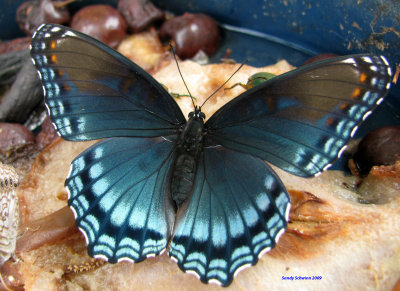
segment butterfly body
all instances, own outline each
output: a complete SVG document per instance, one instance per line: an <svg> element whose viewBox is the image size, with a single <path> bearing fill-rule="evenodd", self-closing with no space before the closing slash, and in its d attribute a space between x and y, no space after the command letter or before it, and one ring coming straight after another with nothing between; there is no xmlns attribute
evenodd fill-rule
<svg viewBox="0 0 400 291"><path fill-rule="evenodd" d="M203 149L204 121L204 114L200 111L196 111L189 114L189 119L180 135L176 144L176 157L172 169L170 187L171 198L175 203L178 208L184 201L185 201L192 191L197 170L197 166L200 155Z"/></svg>
<svg viewBox="0 0 400 291"><path fill-rule="evenodd" d="M72 163L70 172L65 182L69 195L68 203L75 215L76 224L85 236L89 255L115 263L122 261L139 261L163 253L168 247L168 253L183 271L195 274L203 283L214 282L226 286L230 284L237 272L248 266L256 264L260 257L275 246L288 225L290 204L288 192L279 177L265 161L298 176L311 177L326 169L341 153L359 125L383 99L390 87L391 69L384 56L368 54L345 56L312 64L269 80L245 92L223 106L206 121L201 109L196 107L187 122L176 102L161 85L141 68L107 46L83 34L59 25L45 24L38 28L31 41L31 56L41 79L49 114L59 134L67 140L76 141L103 139L76 157Z"/></svg>

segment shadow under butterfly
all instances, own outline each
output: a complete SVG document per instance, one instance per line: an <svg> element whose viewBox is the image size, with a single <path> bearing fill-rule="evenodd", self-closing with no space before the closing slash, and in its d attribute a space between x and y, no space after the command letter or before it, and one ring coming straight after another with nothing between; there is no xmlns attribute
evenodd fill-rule
<svg viewBox="0 0 400 291"><path fill-rule="evenodd" d="M31 55L42 81L49 114L59 133L65 140L78 141L105 138L82 153L72 163L70 173L65 183L69 193L68 202L76 217L76 223L85 236L89 255L114 263L126 260L138 262L164 252L168 246L168 253L183 271L196 274L202 282L215 282L224 286L229 285L238 271L257 262L260 256L274 247L287 226L290 205L287 191L279 178L264 160L298 176L307 177L315 175L328 167L341 153L361 122L382 100L390 86L391 70L384 56L366 54L340 57L312 64L276 77L245 92L223 106L204 123L205 117L198 105L186 120L177 104L164 88L145 71L115 51L93 38L59 25L45 24L38 28L31 41Z"/></svg>

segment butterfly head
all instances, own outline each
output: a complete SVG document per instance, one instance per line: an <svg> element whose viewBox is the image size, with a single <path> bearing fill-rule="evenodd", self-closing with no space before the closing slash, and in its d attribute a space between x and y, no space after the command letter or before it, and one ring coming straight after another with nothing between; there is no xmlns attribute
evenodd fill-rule
<svg viewBox="0 0 400 291"><path fill-rule="evenodd" d="M204 113L201 111L201 107L195 106L195 110L189 113L188 117L190 118L188 119L201 119L203 122L205 118L206 117Z"/></svg>

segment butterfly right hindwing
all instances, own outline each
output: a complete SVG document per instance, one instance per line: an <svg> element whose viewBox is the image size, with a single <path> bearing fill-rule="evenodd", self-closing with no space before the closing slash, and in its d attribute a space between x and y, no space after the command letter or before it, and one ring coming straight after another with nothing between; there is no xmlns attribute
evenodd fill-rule
<svg viewBox="0 0 400 291"><path fill-rule="evenodd" d="M91 256L102 258L112 263L122 260L140 261L149 256L157 255L165 250L171 234L175 212L174 207L165 192L169 172L175 156L173 143L161 137L149 138L133 138L114 138L106 139L94 145L81 154L72 162L71 171L65 183L69 191L69 198L68 203L75 213L77 226L84 232L88 245L88 251Z"/></svg>
<svg viewBox="0 0 400 291"><path fill-rule="evenodd" d="M255 157L221 147L206 147L200 159L193 195L187 201L178 214L171 243L169 247L169 255L176 260L180 268L187 272L193 272L198 275L203 282L216 282L225 286L231 283L235 274L246 266L254 265L262 254L275 246L280 236L286 229L290 206L288 193L279 178L265 162Z"/></svg>

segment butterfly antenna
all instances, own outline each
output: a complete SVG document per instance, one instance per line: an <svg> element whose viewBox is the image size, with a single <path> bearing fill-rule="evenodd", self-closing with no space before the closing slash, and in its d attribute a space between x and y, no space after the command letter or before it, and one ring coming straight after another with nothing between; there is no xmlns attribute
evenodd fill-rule
<svg viewBox="0 0 400 291"><path fill-rule="evenodd" d="M226 85L237 72L248 62L247 58L235 71L223 84L219 87L208 97L206 99L199 108L201 109L204 104L213 96L222 88Z"/></svg>
<svg viewBox="0 0 400 291"><path fill-rule="evenodd" d="M191 99L193 106L194 110L196 107L196 106L194 102L194 98L191 93L184 79L179 66L176 56L174 48L172 44L170 44L170 49L171 51L177 66L178 71L184 84Z"/></svg>

